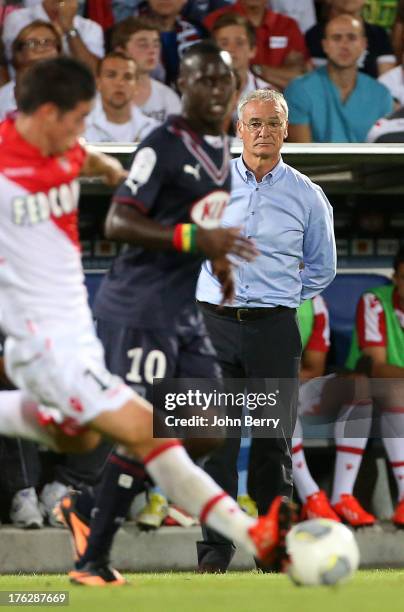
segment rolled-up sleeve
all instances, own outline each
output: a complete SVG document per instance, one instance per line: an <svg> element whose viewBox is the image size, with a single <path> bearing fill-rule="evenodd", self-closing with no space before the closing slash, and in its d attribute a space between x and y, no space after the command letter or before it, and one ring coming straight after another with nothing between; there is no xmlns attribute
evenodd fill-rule
<svg viewBox="0 0 404 612"><path fill-rule="evenodd" d="M301 280L302 284L301 301L309 299L322 292L331 282L334 278L336 273L336 249L333 222L333 213L331 205L320 187L316 186L311 195L312 204L304 236L303 251L303 259L304 267L301 272Z"/></svg>

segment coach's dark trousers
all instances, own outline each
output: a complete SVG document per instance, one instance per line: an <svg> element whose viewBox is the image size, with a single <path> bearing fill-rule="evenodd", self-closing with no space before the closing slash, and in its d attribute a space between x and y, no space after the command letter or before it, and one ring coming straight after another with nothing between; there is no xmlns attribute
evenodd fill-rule
<svg viewBox="0 0 404 612"><path fill-rule="evenodd" d="M252 437L248 477L248 493L256 501L260 515L265 514L272 500L278 495L292 496L292 472L291 443L296 417L299 372L301 352L301 342L295 309L286 307L237 309L229 307L221 308L202 302L200 306L212 341L216 350L225 379L244 379L248 390L248 379L289 379L279 382L283 403L283 433L276 438ZM204 468L232 497L236 498L238 485L237 462L241 438L226 438L224 444L204 463ZM225 571L234 553L234 545L213 530L203 527L203 542L198 542L197 547L199 569L207 571Z"/></svg>

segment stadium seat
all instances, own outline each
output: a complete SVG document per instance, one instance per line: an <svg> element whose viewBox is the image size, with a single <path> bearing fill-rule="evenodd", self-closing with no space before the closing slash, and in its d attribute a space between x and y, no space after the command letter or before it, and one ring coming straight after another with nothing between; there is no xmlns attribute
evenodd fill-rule
<svg viewBox="0 0 404 612"><path fill-rule="evenodd" d="M322 294L327 304L330 316L331 340L331 348L329 361L329 365L333 367L342 367L348 354L355 318L356 309L360 296L367 290L390 282L389 278L383 275L371 273L338 273L334 280Z"/></svg>

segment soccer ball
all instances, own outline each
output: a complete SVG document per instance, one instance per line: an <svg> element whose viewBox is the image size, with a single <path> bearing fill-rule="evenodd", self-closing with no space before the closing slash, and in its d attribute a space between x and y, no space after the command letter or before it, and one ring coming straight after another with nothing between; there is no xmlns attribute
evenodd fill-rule
<svg viewBox="0 0 404 612"><path fill-rule="evenodd" d="M327 519L315 519L302 522L294 526L286 536L286 546L291 561L288 570L289 577L295 584L300 586L333 585L347 581L357 569L359 564L359 550L352 531L340 523Z"/></svg>

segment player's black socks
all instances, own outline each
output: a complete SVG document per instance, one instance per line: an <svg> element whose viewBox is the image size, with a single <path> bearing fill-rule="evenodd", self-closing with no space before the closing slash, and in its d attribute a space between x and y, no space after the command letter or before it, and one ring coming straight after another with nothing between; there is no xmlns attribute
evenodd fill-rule
<svg viewBox="0 0 404 612"><path fill-rule="evenodd" d="M93 487L87 486L81 486L74 498L75 502L74 509L78 516L82 519L89 524L91 519L91 515L93 508L95 504L95 492Z"/></svg>
<svg viewBox="0 0 404 612"><path fill-rule="evenodd" d="M108 558L115 534L126 518L131 504L135 496L145 490L147 477L143 464L112 452L106 465L98 491L90 525L90 533L86 552L76 564L78 570L87 562L95 562L100 559Z"/></svg>

